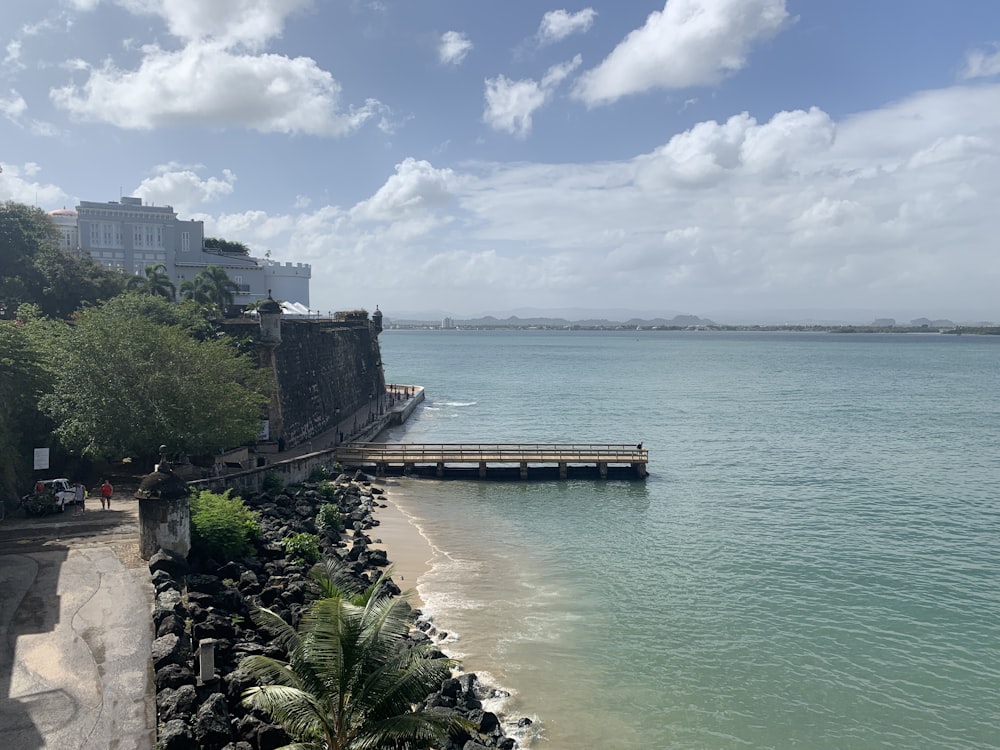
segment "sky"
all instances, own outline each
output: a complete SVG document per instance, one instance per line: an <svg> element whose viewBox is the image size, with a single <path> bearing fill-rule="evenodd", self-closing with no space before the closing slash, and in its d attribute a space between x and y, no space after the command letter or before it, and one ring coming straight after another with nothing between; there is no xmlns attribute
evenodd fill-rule
<svg viewBox="0 0 1000 750"><path fill-rule="evenodd" d="M465 317L523 311L625 310L648 314L793 316L793 311L854 311L871 316L1000 320L1000 4L994 0L647 0L613 0L572 3L505 0L4 0L0 49L0 198L53 209L133 195L205 223L206 235L245 242L255 255L312 264L311 306L317 310L380 309L391 319L422 311Z"/></svg>

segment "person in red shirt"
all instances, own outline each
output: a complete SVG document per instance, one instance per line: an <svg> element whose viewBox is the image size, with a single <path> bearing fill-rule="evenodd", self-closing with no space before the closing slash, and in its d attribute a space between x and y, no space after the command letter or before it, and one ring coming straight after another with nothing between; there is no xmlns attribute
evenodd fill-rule
<svg viewBox="0 0 1000 750"><path fill-rule="evenodd" d="M100 487L101 500L102 504L102 509L110 509L110 503L113 492L113 487L106 478L102 483Z"/></svg>

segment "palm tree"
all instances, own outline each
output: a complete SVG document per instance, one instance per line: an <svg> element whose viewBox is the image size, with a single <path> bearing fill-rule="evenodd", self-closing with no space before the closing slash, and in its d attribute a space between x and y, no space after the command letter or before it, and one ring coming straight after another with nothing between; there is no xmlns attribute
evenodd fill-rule
<svg viewBox="0 0 1000 750"><path fill-rule="evenodd" d="M265 712L298 742L287 747L302 750L355 750L385 748L427 748L450 732L470 728L470 723L459 715L413 709L447 678L454 663L444 657L432 657L428 652L430 645L402 645L412 619L412 611L404 599L388 596L384 586L389 569L364 592L353 592L339 561L328 560L316 566L314 573L324 595L309 607L295 630L272 610L262 609L253 614L256 622L277 634L276 641L288 651L288 663L259 655L245 657L240 663L261 684L244 692L243 702L246 707Z"/></svg>
<svg viewBox="0 0 1000 750"><path fill-rule="evenodd" d="M236 284L230 280L225 270L216 266L208 266L193 279L182 282L181 287L182 299L193 300L204 307L211 308L214 314L221 317L233 303L233 297L238 288Z"/></svg>
<svg viewBox="0 0 1000 750"><path fill-rule="evenodd" d="M211 305L207 290L204 285L202 276L199 274L192 280L185 280L181 283L180 290L182 299L188 300L192 300L200 304L207 306Z"/></svg>
<svg viewBox="0 0 1000 750"><path fill-rule="evenodd" d="M222 315L233 304L234 296L238 289L237 285L231 280L225 270L216 266L209 266L197 276L201 279L207 296Z"/></svg>
<svg viewBox="0 0 1000 750"><path fill-rule="evenodd" d="M141 292L155 296L161 296L173 302L176 296L176 287L171 281L165 264L160 263L152 266L145 266L145 278L138 276L131 277L126 284L127 289Z"/></svg>

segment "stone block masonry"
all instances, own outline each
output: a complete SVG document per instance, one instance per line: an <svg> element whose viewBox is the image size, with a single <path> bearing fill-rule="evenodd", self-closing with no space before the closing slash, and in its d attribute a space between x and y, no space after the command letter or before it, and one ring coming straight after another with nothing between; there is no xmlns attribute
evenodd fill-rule
<svg viewBox="0 0 1000 750"><path fill-rule="evenodd" d="M302 443L321 433L333 429L343 420L370 405L386 389L377 332L367 319L338 320L282 319L281 324L281 344L273 348L259 347L262 366L272 370L278 391L271 407L271 440L282 438L287 448ZM259 334L259 326L254 320L226 321L225 330L233 336L248 336L256 340Z"/></svg>

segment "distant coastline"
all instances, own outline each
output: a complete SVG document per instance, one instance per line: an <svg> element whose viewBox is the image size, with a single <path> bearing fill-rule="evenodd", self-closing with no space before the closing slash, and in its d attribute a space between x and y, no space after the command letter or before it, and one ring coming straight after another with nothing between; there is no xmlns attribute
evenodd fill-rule
<svg viewBox="0 0 1000 750"><path fill-rule="evenodd" d="M474 321L454 321L448 326L428 321L397 321L384 326L388 330L561 330L576 331L684 331L733 332L794 332L898 334L1000 335L1000 325L938 325L900 326L799 324L779 325L728 325L713 323L679 324L642 322L614 323L499 321L490 322Z"/></svg>

